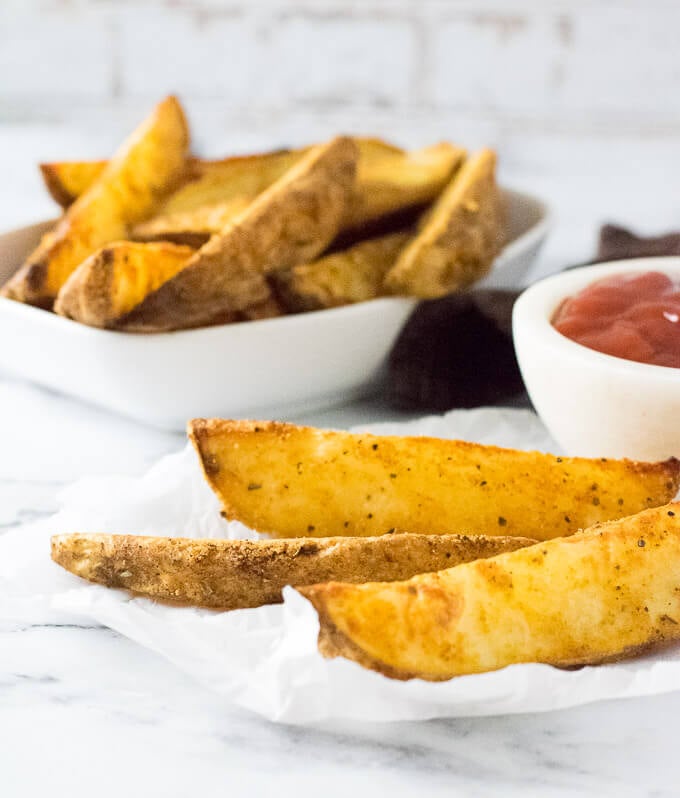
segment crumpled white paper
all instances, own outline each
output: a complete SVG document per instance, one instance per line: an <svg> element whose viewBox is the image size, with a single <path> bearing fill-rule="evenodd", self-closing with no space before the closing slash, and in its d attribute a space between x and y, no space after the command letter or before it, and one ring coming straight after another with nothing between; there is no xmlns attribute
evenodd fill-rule
<svg viewBox="0 0 680 798"><path fill-rule="evenodd" d="M568 671L537 664L515 665L493 673L460 677L447 682L393 681L343 659L325 660L317 653L318 620L312 606L291 588L285 588L283 605L228 612L171 607L84 582L56 566L49 558L49 539L52 534L79 531L207 537L257 537L252 531L221 519L217 500L202 479L195 454L188 449L160 460L143 478L93 478L80 481L62 493L62 509L52 518L17 529L0 538L0 605L5 612L14 609L73 615L95 620L152 649L237 705L276 721L296 724L329 723L349 720L388 721L546 711L604 699L656 694L680 689L680 647L622 663ZM389 434L424 434L555 452L559 451L536 416L525 410L483 408L403 423L372 425L364 429Z"/></svg>

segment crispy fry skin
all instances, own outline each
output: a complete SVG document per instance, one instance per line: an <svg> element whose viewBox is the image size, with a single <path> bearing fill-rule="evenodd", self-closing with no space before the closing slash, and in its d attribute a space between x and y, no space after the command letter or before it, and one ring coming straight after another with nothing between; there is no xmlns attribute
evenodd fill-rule
<svg viewBox="0 0 680 798"><path fill-rule="evenodd" d="M571 533L583 527L667 502L676 494L680 481L680 461L674 459L652 464L625 461L559 457L434 438L385 436L328 431L276 422L195 419L189 425L189 436L199 455L207 481L219 497L227 518L239 520L253 529L279 537L293 537L311 524L315 536L350 535L380 535L396 527L418 533L459 533L519 535L539 540ZM256 491L247 490L252 483L262 486Z"/></svg>
<svg viewBox="0 0 680 798"><path fill-rule="evenodd" d="M282 541L261 541L146 537L131 535L71 535L52 536L52 559L69 571L88 580L111 587L123 587L151 598L219 609L238 609L280 602L284 585L305 585L331 580L354 582L403 580L417 574L531 545L534 541L518 538L494 538L436 535L393 534L375 538L299 538Z"/></svg>
<svg viewBox="0 0 680 798"><path fill-rule="evenodd" d="M426 217L422 230L402 253L386 280L386 287L394 293L405 293L423 298L436 298L468 286L486 274L502 248L504 214L501 197L495 179L496 155L489 149L480 152L465 162Z"/></svg>
<svg viewBox="0 0 680 798"><path fill-rule="evenodd" d="M39 166L46 188L55 201L65 210L98 179L107 165L107 161L103 160L96 161L75 161L43 163Z"/></svg>
<svg viewBox="0 0 680 798"><path fill-rule="evenodd" d="M345 214L354 184L357 150L351 138L339 137L310 151L301 161L261 195L234 221L199 250L181 271L149 296L119 323L119 328L134 331L164 331L200 325L223 312L238 312L269 299L270 293L264 275L272 270L288 268L316 257L335 236Z"/></svg>
<svg viewBox="0 0 680 798"><path fill-rule="evenodd" d="M119 241L106 246L89 257L73 272L59 292L54 308L56 313L91 326L109 327L143 300L147 295L173 276L187 263L194 250L186 246L179 246L165 242L148 244Z"/></svg>
<svg viewBox="0 0 680 798"><path fill-rule="evenodd" d="M359 141L361 155L357 175L357 190L344 225L345 229L360 227L376 219L409 207L422 205L432 201L438 196L465 158L465 150L445 142L415 151L407 152L394 148L386 148L381 140L365 139Z"/></svg>
<svg viewBox="0 0 680 798"><path fill-rule="evenodd" d="M489 559L468 563L437 573L421 575L404 582L349 585L334 582L301 589L320 614L319 648L326 657L342 656L396 679L421 678L438 682L459 675L492 671L516 663L537 662L566 667L601 663L624 658L653 645L680 639L680 503L644 511L634 516L605 523L568 538L560 538Z"/></svg>
<svg viewBox="0 0 680 798"><path fill-rule="evenodd" d="M180 178L184 170L189 136L185 118L179 102L172 96L158 105L147 119L122 146L95 183L71 206L50 236L44 240L2 290L4 296L32 304L50 307L60 288L83 260L103 245L126 237L127 227L148 216Z"/></svg>
<svg viewBox="0 0 680 798"><path fill-rule="evenodd" d="M400 251L410 239L409 233L394 233L388 235L366 240L344 250L326 255L311 263L298 265L286 272L280 272L273 275L277 291L290 311L303 311L340 306L372 299L382 295L384 277L395 261Z"/></svg>

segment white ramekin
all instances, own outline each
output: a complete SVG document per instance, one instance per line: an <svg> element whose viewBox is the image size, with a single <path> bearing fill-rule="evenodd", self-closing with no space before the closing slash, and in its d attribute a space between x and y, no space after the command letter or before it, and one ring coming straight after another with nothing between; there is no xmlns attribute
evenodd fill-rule
<svg viewBox="0 0 680 798"><path fill-rule="evenodd" d="M557 442L562 446L567 454L594 457L627 457L635 459L654 460L673 456L680 457L680 369L643 364L596 352L565 337L552 326L551 321L561 302L597 280L611 275L658 271L680 279L680 256L628 260L569 270L540 281L526 290L516 302L513 314L513 333L517 357L528 392L536 410Z"/></svg>

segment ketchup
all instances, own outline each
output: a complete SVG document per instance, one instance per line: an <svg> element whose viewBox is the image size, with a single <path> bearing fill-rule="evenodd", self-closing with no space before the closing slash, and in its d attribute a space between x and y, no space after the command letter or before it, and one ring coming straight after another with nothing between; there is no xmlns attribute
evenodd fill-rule
<svg viewBox="0 0 680 798"><path fill-rule="evenodd" d="M608 277L594 282L576 295L565 300L558 309L552 321L554 327L563 335L588 348L620 358L654 365L680 368L680 283L659 272L647 272Z"/></svg>

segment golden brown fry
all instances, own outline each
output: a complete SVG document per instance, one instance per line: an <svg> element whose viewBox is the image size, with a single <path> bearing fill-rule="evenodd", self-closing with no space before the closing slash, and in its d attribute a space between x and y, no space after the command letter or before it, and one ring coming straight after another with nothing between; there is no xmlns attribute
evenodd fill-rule
<svg viewBox="0 0 680 798"><path fill-rule="evenodd" d="M245 197L251 200L281 177L309 151L310 147L293 150L279 150L265 153L211 160L192 157L188 158L185 172L180 186L164 202L158 210L158 215L163 218L169 215L188 214L207 206L221 205ZM41 168L46 185L52 196L65 208L92 184L106 165L106 161L75 161L43 164ZM384 143L381 148L371 145L371 153L377 156L395 149ZM218 232L218 228L211 229L209 233Z"/></svg>
<svg viewBox="0 0 680 798"><path fill-rule="evenodd" d="M135 331L165 331L201 325L223 312L238 312L269 299L270 293L263 275L277 269L284 269L312 259L325 248L336 234L346 211L354 184L357 150L351 138L338 137L326 144L313 149L278 181L263 193L235 220L199 250L181 271L149 296L120 323L120 328Z"/></svg>
<svg viewBox="0 0 680 798"><path fill-rule="evenodd" d="M97 180L69 209L50 236L44 240L2 290L2 295L16 300L50 307L59 290L74 270L91 254L103 245L126 237L127 227L150 215L161 200L176 183L184 172L188 142L188 130L182 109L175 97L169 97L158 105L152 113L124 144Z"/></svg>
<svg viewBox="0 0 680 798"><path fill-rule="evenodd" d="M680 504L671 504L601 525L568 538L560 538L488 559L465 564L441 572L417 576L405 582L356 585L332 583L300 589L318 611L321 624L319 648L326 657L342 656L396 679L420 678L437 682L459 675L492 671L517 663L538 662L564 667L597 664L627 657L654 645L680 638Z"/></svg>
<svg viewBox="0 0 680 798"><path fill-rule="evenodd" d="M662 504L674 497L680 483L680 461L673 458L661 463L560 457L435 438L384 436L330 431L275 422L195 419L189 425L189 435L199 455L206 479L221 501L226 517L240 521L253 529L279 537L292 537L311 525L315 536L352 535L379 535L396 528L427 534L431 532L515 535L543 539L571 533L599 521L621 517L647 507ZM260 485L257 491L248 490L252 484Z"/></svg>
<svg viewBox="0 0 680 798"><path fill-rule="evenodd" d="M406 232L391 234L363 241L347 249L332 253L308 264L301 264L286 272L276 273L273 277L277 291L290 311L305 311L339 306L373 299L383 294L384 277L411 236Z"/></svg>
<svg viewBox="0 0 680 798"><path fill-rule="evenodd" d="M383 141L372 139L360 139L359 144L361 154L358 165L356 192L343 228L361 227L381 217L412 207L426 204L437 197L465 159L465 150L445 142L419 150L407 152L393 147L386 147Z"/></svg>
<svg viewBox="0 0 680 798"><path fill-rule="evenodd" d="M192 157L188 158L180 186L163 203L158 210L159 215L187 213L208 205L227 203L241 196L252 198L268 187L299 161L306 150L281 150L267 153L244 156L235 156L218 160L209 160ZM59 204L66 208L92 185L107 165L107 161L68 161L41 164L40 168L48 191Z"/></svg>
<svg viewBox="0 0 680 798"><path fill-rule="evenodd" d="M154 599L228 610L281 602L281 590L287 585L306 585L333 579L354 582L403 580L417 574L531 545L533 541L517 538L499 538L398 534L372 538L299 538L283 541L260 541L147 537L131 535L73 534L52 537L52 559L70 572L91 581L111 587L122 587Z"/></svg>
<svg viewBox="0 0 680 798"><path fill-rule="evenodd" d="M219 218L201 209L240 201L249 202L270 186L310 151L310 147L293 150L284 150L247 156L238 156L217 160L189 159L182 184L158 209L157 217L135 228L133 237L143 240L163 238L178 243L205 243L199 236L207 237L223 228ZM355 141L359 150L356 190L342 228L357 229L381 217L432 201L442 190L464 158L465 151L446 142L408 153L379 139L356 137ZM49 191L64 207L89 186L102 170L106 161L46 163L41 168ZM189 242L186 236L190 233L195 233ZM176 238L182 232L185 236L182 240Z"/></svg>
<svg viewBox="0 0 680 798"><path fill-rule="evenodd" d="M133 231L133 237L139 240L167 240L201 246L211 234L217 233L244 207L300 160L310 149L306 148L210 162L194 160L191 167L194 176L168 199L155 217L137 226ZM406 152L378 139L355 138L358 149L356 188L341 227L343 231L360 229L383 217L429 202L439 193L464 158L464 150L444 143L413 152Z"/></svg>
<svg viewBox="0 0 680 798"><path fill-rule="evenodd" d="M173 276L187 263L194 251L190 247L164 243L151 243L147 244L122 241L105 246L89 257L73 272L59 292L54 309L59 314L91 326L109 327L140 303L147 295Z"/></svg>
<svg viewBox="0 0 680 798"><path fill-rule="evenodd" d="M427 216L421 231L402 253L386 279L386 286L390 291L426 298L436 298L468 286L486 274L503 245L504 214L501 196L495 180L496 154L487 148L465 162Z"/></svg>
<svg viewBox="0 0 680 798"><path fill-rule="evenodd" d="M103 160L95 161L81 161L41 163L39 167L46 187L53 198L62 208L66 209L98 179L107 165L107 161Z"/></svg>
<svg viewBox="0 0 680 798"><path fill-rule="evenodd" d="M230 200L212 205L204 205L196 209L158 214L134 227L131 232L131 238L140 241L165 241L192 246L197 248L201 246L216 232L222 229L246 209L253 199L249 196L237 196Z"/></svg>
<svg viewBox="0 0 680 798"><path fill-rule="evenodd" d="M282 150L245 156L236 156L214 161L195 159L190 160L187 179L183 185L169 197L159 210L159 214L189 213L203 207L242 200L252 200L272 185L301 160L303 156L309 152L310 148L295 150ZM209 232L219 232L221 226Z"/></svg>

